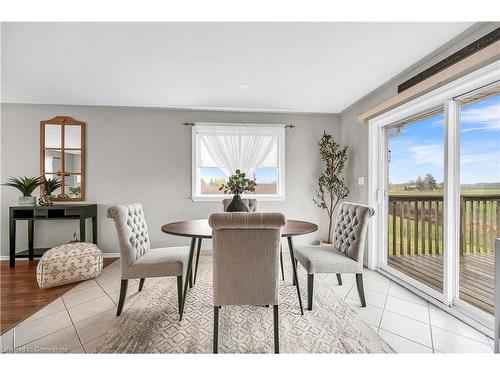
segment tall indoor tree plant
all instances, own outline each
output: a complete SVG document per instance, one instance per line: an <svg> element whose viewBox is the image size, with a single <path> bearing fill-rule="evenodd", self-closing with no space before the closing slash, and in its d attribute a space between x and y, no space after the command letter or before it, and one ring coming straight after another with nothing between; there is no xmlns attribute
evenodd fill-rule
<svg viewBox="0 0 500 375"><path fill-rule="evenodd" d="M324 131L323 135L318 143L320 155L323 162L323 166L322 171L318 179L318 187L316 192L316 196L313 200L318 207L326 210L328 215L328 237L326 243L331 244L332 240L333 215L338 204L342 200L347 197L349 193L349 189L341 175L347 159L347 154L348 146L342 146L335 141L332 135Z"/></svg>

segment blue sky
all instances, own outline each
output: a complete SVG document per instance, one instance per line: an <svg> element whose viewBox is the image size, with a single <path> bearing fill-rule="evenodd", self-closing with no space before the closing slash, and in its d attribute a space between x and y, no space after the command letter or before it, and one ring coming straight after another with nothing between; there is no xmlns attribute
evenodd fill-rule
<svg viewBox="0 0 500 375"><path fill-rule="evenodd" d="M461 183L500 182L500 94L486 99L463 106L461 110L460 145L460 153L461 164L460 179ZM427 173L431 173L439 183L443 181L444 115L439 114L406 126L400 135L389 140L389 148L391 152L391 159L389 175L391 183L401 183L416 179L419 175L423 177Z"/></svg>
<svg viewBox="0 0 500 375"><path fill-rule="evenodd" d="M271 182L277 180L277 168L258 168L256 172L256 178L257 182ZM205 167L201 169L201 177L207 182L212 178L217 179L225 177L221 170L216 167Z"/></svg>

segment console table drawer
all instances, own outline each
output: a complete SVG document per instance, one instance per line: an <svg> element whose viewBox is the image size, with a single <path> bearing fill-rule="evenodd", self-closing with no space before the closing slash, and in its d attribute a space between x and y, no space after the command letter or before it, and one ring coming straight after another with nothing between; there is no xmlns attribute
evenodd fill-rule
<svg viewBox="0 0 500 375"><path fill-rule="evenodd" d="M68 208L64 210L64 216L71 217L78 217L81 215L82 211L79 209Z"/></svg>

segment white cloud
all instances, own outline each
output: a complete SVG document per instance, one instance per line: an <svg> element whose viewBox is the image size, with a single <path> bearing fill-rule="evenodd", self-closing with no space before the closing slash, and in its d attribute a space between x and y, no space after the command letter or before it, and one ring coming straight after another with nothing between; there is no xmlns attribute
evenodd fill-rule
<svg viewBox="0 0 500 375"><path fill-rule="evenodd" d="M500 104L493 104L491 105L479 108L474 108L464 109L461 113L462 131L466 132L483 130L490 131L500 131Z"/></svg>
<svg viewBox="0 0 500 375"><path fill-rule="evenodd" d="M428 144L426 145L415 146L410 148L410 152L413 159L416 164L422 164L431 165L437 167L443 167L443 144Z"/></svg>
<svg viewBox="0 0 500 375"><path fill-rule="evenodd" d="M462 165L477 163L481 163L485 165L494 165L498 166L498 162L500 162L500 152L496 152L478 153L465 153L460 156L460 161Z"/></svg>

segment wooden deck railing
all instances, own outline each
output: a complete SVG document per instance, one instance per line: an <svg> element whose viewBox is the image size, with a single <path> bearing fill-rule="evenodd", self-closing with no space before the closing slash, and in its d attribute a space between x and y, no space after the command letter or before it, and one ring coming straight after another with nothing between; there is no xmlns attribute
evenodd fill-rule
<svg viewBox="0 0 500 375"><path fill-rule="evenodd" d="M389 195L388 255L410 255L443 254L443 197L435 195ZM462 195L460 201L460 250L461 254L489 252L494 251L494 239L500 235L499 227L500 223L500 195Z"/></svg>

